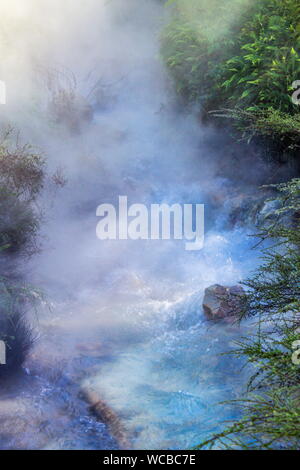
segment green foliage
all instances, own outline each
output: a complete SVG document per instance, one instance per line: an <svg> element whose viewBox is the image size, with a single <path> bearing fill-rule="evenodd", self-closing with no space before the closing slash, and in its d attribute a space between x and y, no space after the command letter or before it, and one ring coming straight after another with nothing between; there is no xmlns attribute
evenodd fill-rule
<svg viewBox="0 0 300 470"><path fill-rule="evenodd" d="M255 111L249 110L248 111L238 108L234 108L232 109L226 109L212 112L212 114L218 117L230 118L236 121L237 125L243 133L243 136L249 139L259 135L266 136L273 138L277 137L283 140L290 138L289 148L296 151L299 147L300 141L300 114L293 115L270 108L267 110L262 110L256 109Z"/></svg>
<svg viewBox="0 0 300 470"><path fill-rule="evenodd" d="M6 364L0 366L0 378L6 377L11 374L22 365L34 340L33 332L26 320L26 312L27 308L36 307L41 298L41 294L31 287L17 283L5 278L0 278L0 340L5 341L6 347Z"/></svg>
<svg viewBox="0 0 300 470"><path fill-rule="evenodd" d="M225 60L230 58L231 50L235 42L229 34L229 30L235 30L230 17L230 22L226 3L219 0L212 0L208 7L206 2L202 0L196 2L192 0L187 0L179 3L172 20L162 33L162 55L175 81L177 90L188 102L200 101L203 106L210 102L215 103L219 100L218 91L221 71L220 66ZM232 5L232 10L240 7L246 0L233 0Z"/></svg>
<svg viewBox="0 0 300 470"><path fill-rule="evenodd" d="M233 119L236 130L239 131L242 140L249 142L254 139L264 145L268 156L281 162L289 161L296 163L295 168L299 167L298 158L300 146L300 114L291 114L270 108L266 110L257 108L254 110L245 110L237 107L232 109L221 109L210 113L216 117Z"/></svg>
<svg viewBox="0 0 300 470"><path fill-rule="evenodd" d="M270 106L281 111L292 112L297 111L290 98L292 89L291 85L300 75L300 4L294 0L261 0L255 2L253 6L246 12L242 18L241 26L233 52L233 56L223 64L222 69L223 81L221 85L223 89L222 97L225 103L236 105L245 109L266 108Z"/></svg>
<svg viewBox="0 0 300 470"><path fill-rule="evenodd" d="M203 62L207 62L208 48L205 37L200 41L192 26L187 22L183 22L175 18L166 29L164 33L163 44L163 53L165 57L167 66L169 67L175 80L177 92L184 96L187 100L194 101L199 98L199 93L205 94L207 82L207 77L202 76L201 92L199 86L199 75L203 69L204 75L207 68Z"/></svg>
<svg viewBox="0 0 300 470"><path fill-rule="evenodd" d="M14 252L20 251L21 249L27 252L31 252L36 248L35 243L35 239L39 225L40 215L34 203L36 198L43 186L44 176L44 162L41 156L33 152L29 145L21 146L18 143L12 144L13 135L12 131L8 131L4 136L0 144L0 240L1 254L5 254L7 251Z"/></svg>
<svg viewBox="0 0 300 470"><path fill-rule="evenodd" d="M299 108L292 103L291 96L293 92L292 83L300 77L300 5L298 0L260 0L233 2L228 10L228 1L216 0L205 9L205 1L184 0L176 3L177 7L174 11L174 17L165 30L162 39L162 55L175 81L178 92L189 102L199 102L203 110L230 109L232 117L237 118L237 128L247 132L248 126L254 134L269 138L287 152L293 152L299 143Z"/></svg>
<svg viewBox="0 0 300 470"><path fill-rule="evenodd" d="M262 241L267 241L269 246L264 250L263 263L254 276L245 282L248 292L247 308L243 316L257 318L257 334L253 337L242 339L232 353L239 357L244 357L255 369L248 385L248 396L239 402L244 414L243 418L199 446L199 448L220 447L224 448L271 449L300 449L300 365L293 361L294 342L300 340L300 179L295 179L288 183L275 186L279 191L278 206L264 223L259 234Z"/></svg>
<svg viewBox="0 0 300 470"><path fill-rule="evenodd" d="M0 144L0 274L0 340L4 340L6 344L6 365L1 365L0 372L0 377L5 377L22 365L33 340L32 332L26 321L26 309L28 305L32 306L39 297L35 291L27 286L21 286L16 281L17 275L12 268L12 254L32 254L36 249L36 237L40 221L40 213L36 204L36 199L43 186L44 178L44 162L41 156L35 153L28 145L20 146L13 132L10 130L3 135Z"/></svg>
<svg viewBox="0 0 300 470"><path fill-rule="evenodd" d="M252 2L233 2L241 10L235 20L228 21L228 4L222 0L211 2L208 11L204 9L205 2L199 0L194 7L194 18L187 15L183 6L177 8L175 17L167 27L162 37L162 53L167 64L180 86L179 91L184 90L189 99L202 96L209 84L211 90L210 96L217 91L219 104L236 105L245 109L271 106L282 111L297 112L290 99L293 81L300 77L300 4L295 0L256 0ZM211 14L218 11L218 19ZM191 0L182 3L193 5ZM210 84L206 83L209 78Z"/></svg>

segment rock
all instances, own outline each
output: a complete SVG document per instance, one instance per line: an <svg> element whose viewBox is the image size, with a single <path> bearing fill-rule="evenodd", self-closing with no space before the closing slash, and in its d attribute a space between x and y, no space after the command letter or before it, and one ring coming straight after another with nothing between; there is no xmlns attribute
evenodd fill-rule
<svg viewBox="0 0 300 470"><path fill-rule="evenodd" d="M91 412L104 423L106 424L111 435L117 440L118 446L122 449L129 449L130 445L127 437L127 433L118 415L94 390L87 387L81 389L80 395L89 405Z"/></svg>
<svg viewBox="0 0 300 470"><path fill-rule="evenodd" d="M260 203L260 199L256 196L252 196L247 194L238 194L238 195L228 198L227 202L224 205L228 212L228 223L229 227L241 226L246 225L253 224L255 220L257 211Z"/></svg>
<svg viewBox="0 0 300 470"><path fill-rule="evenodd" d="M264 200L262 205L257 213L256 222L259 225L265 224L268 220L270 222L268 223L273 223L276 219L276 215L273 213L281 207L281 204L280 200L276 199L266 199L268 200Z"/></svg>
<svg viewBox="0 0 300 470"><path fill-rule="evenodd" d="M231 287L227 287L217 284L216 284L206 288L203 303L203 310L208 319L218 320L222 319L232 321L236 320L244 307L245 301L245 291L241 286L237 285Z"/></svg>

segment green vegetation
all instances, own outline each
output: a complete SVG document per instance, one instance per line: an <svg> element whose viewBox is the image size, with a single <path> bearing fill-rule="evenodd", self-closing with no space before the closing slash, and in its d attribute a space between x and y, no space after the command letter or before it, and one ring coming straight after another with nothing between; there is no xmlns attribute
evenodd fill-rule
<svg viewBox="0 0 300 470"><path fill-rule="evenodd" d="M10 278L0 278L0 340L4 341L6 345L6 364L0 366L0 378L10 375L19 369L25 360L34 340L34 335L26 317L28 307L32 308L37 302L40 296L33 288L23 285L19 282L14 281Z"/></svg>
<svg viewBox="0 0 300 470"><path fill-rule="evenodd" d="M11 252L14 252L23 250L32 252L35 248L35 237L39 223L39 216L34 203L37 196L42 188L44 175L43 170L43 159L38 155L34 153L28 145L22 146L10 144L12 133L10 130L3 138L0 144L0 246L5 248Z"/></svg>
<svg viewBox="0 0 300 470"><path fill-rule="evenodd" d="M37 297L32 289L27 286L22 285L15 266L16 256L29 256L37 249L36 242L36 237L41 216L36 204L36 199L43 186L44 176L44 162L41 156L32 151L31 147L27 145L19 146L17 136L10 130L2 136L0 144L0 339L5 341L7 349L7 365L1 366L0 371L1 376L11 373L23 363L33 339L31 331L25 320L26 309L34 302Z"/></svg>
<svg viewBox="0 0 300 470"><path fill-rule="evenodd" d="M205 7L206 1L183 0L176 2L170 2L175 4L173 19L165 29L162 39L162 55L175 81L177 90L188 102L198 102L202 107L203 113L223 109L228 109L227 117L232 117L239 129L247 130L250 123L252 132L246 137L261 136L268 137L271 143L280 144L277 154L285 150L291 155L295 155L295 147L298 148L298 134L293 130L298 128L299 118L299 107L293 104L291 98L293 92L292 83L300 77L300 6L298 0L257 0L249 1L235 0L228 9L228 3L223 0L216 0ZM217 20L214 12L218 11Z"/></svg>

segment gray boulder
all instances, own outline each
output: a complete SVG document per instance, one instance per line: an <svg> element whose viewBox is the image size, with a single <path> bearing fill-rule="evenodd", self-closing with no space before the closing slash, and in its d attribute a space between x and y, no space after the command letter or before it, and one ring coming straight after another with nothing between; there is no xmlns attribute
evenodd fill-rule
<svg viewBox="0 0 300 470"><path fill-rule="evenodd" d="M231 322L238 318L245 305L245 291L241 286L237 285L231 287L227 287L217 284L216 284L206 288L203 303L203 309L205 314L208 319L217 320L225 320Z"/></svg>

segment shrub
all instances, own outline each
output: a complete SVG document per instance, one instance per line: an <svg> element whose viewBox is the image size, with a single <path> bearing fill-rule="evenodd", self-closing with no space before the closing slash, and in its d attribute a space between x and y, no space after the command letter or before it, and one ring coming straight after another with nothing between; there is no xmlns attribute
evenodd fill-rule
<svg viewBox="0 0 300 470"><path fill-rule="evenodd" d="M5 342L6 348L6 364L0 366L0 378L7 377L18 371L23 364L32 345L34 340L34 336L32 330L27 322L25 313L16 310L13 314L7 315L7 312L0 312L0 339Z"/></svg>
<svg viewBox="0 0 300 470"><path fill-rule="evenodd" d="M233 120L236 130L241 134L241 139L249 142L255 140L265 147L265 152L269 157L283 163L289 161L294 166L297 173L300 168L300 162L298 158L300 146L300 114L290 114L271 108L267 110L260 109L250 110L246 110L239 108L225 109L211 112L215 117L228 118Z"/></svg>
<svg viewBox="0 0 300 470"><path fill-rule="evenodd" d="M41 296L34 289L14 283L10 279L0 278L0 340L4 341L6 346L6 364L0 366L0 377L6 377L19 369L24 362L34 340L34 334L26 319L27 307L33 308Z"/></svg>
<svg viewBox="0 0 300 470"><path fill-rule="evenodd" d="M7 271L7 266L12 254L32 254L36 249L36 238L41 216L36 203L37 197L43 187L44 177L44 161L42 157L34 152L29 145L20 146L13 132L10 130L3 135L0 144L0 261L2 257L0 280L0 340L4 341L6 345L7 364L0 366L0 377L6 376L18 369L23 363L33 340L32 332L26 320L26 311L29 299L31 305L34 298L29 289L25 287L16 286L14 279L18 277L15 272L10 272L9 277L3 278L3 266Z"/></svg>
<svg viewBox="0 0 300 470"><path fill-rule="evenodd" d="M257 106L267 108L271 106L282 111L297 112L290 99L293 81L300 77L300 31L298 26L300 21L300 4L295 0L257 0L253 2L235 1L229 11L227 2L216 0L206 7L204 1L195 2L186 0L178 5L174 18L166 28L162 38L162 54L179 87L179 91L183 90L189 99L208 96L210 100L216 92L219 104L237 105L246 109ZM229 20L235 11L239 12L235 20ZM187 14L187 4L194 14ZM214 14L218 10L218 19Z"/></svg>
<svg viewBox="0 0 300 470"><path fill-rule="evenodd" d="M298 0L272 0L234 1L229 10L225 0L216 0L207 7L204 1L185 0L176 4L173 19L164 31L162 38L162 55L175 81L178 92L189 102L200 103L204 112L219 109L238 110L230 116L241 118L240 111L244 112L242 119L238 119L237 126L239 130L246 131L249 125L256 135L261 135L279 145L278 156L282 150L288 154L294 152L293 146L298 146L298 136L299 108L292 103L291 96L293 91L292 83L300 77L300 6ZM218 18L211 16L218 10ZM232 8L238 9L232 13Z"/></svg>
<svg viewBox="0 0 300 470"><path fill-rule="evenodd" d="M34 152L29 145L20 146L18 143L12 144L13 133L10 131L5 134L0 143L0 247L5 247L10 252L20 252L21 250L31 253L36 249L35 240L39 224L40 216L37 207L34 203L43 186L44 178L44 161L42 157Z"/></svg>

